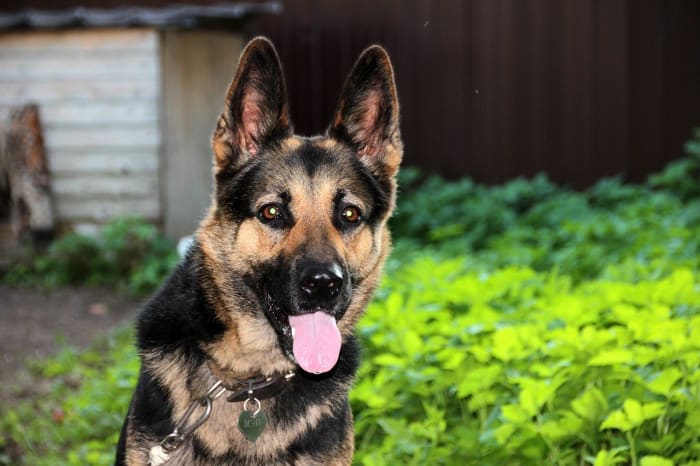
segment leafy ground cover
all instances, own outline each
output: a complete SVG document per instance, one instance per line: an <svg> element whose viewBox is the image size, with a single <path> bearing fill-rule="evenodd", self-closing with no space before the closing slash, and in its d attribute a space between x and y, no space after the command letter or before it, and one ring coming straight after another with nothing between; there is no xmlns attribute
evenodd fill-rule
<svg viewBox="0 0 700 466"><path fill-rule="evenodd" d="M542 176L490 188L467 181L447 182L434 177L424 180L411 170L404 172L404 188L393 225L397 243L381 288L358 329L364 350L363 363L351 396L356 424L357 465L569 465L700 466L700 183L700 136L687 145L690 157L672 164L643 184L626 184L617 179L604 180L583 193L560 188ZM109 464L138 366L129 331L122 329L93 350L81 353L65 349L58 357L36 363L35 374L55 381L51 396L25 403L1 415L0 464Z"/></svg>
<svg viewBox="0 0 700 466"><path fill-rule="evenodd" d="M81 352L71 348L64 348L57 356L37 362L31 368L37 378L51 380L52 386L48 395L24 402L4 412L0 420L0 464L36 466L73 465L111 465L114 461L114 450L139 368L139 362L133 343L133 332L127 328L120 328L88 350Z"/></svg>
<svg viewBox="0 0 700 466"><path fill-rule="evenodd" d="M700 367L700 276L696 270L682 267L663 277L629 281L604 278L575 285L572 279L555 271L540 273L523 266L504 267L487 273L472 269L462 258L440 261L426 256L400 268L400 274L386 279L381 298L373 302L361 328L366 357L352 395L358 431L358 462L362 464L513 464L599 464L700 464Z"/></svg>
<svg viewBox="0 0 700 466"><path fill-rule="evenodd" d="M178 257L173 243L166 239L154 225L138 218L127 217L115 220L103 227L96 237L72 233L66 234L50 245L47 250L40 252L29 250L2 276L3 282L16 286L28 286L50 288L66 285L103 285L121 289L130 295L139 296L149 292L159 285L177 263Z"/></svg>

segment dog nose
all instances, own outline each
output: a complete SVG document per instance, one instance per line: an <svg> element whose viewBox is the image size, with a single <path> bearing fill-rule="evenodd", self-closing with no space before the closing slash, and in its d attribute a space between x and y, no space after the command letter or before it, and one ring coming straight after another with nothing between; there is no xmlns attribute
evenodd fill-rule
<svg viewBox="0 0 700 466"><path fill-rule="evenodd" d="M300 275L300 288L303 294L309 299L315 302L327 302L332 300L339 294L343 284L343 275L340 267L336 263L325 265L310 265L303 268Z"/></svg>

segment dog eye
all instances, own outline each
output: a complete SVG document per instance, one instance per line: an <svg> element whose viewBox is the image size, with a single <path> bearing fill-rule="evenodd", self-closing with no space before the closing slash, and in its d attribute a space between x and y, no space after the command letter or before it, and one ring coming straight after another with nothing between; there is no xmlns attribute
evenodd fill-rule
<svg viewBox="0 0 700 466"><path fill-rule="evenodd" d="M257 215L262 221L269 222L276 220L281 219L282 215L282 208L275 204L270 204L262 207Z"/></svg>
<svg viewBox="0 0 700 466"><path fill-rule="evenodd" d="M342 219L349 223L357 223L361 220L362 216L360 211L358 207L354 206L347 206L342 209L341 215Z"/></svg>

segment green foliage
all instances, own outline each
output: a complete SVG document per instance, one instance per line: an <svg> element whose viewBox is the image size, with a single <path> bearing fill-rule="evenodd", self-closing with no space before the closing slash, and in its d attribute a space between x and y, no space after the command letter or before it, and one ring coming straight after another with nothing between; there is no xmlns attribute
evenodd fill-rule
<svg viewBox="0 0 700 466"><path fill-rule="evenodd" d="M623 184L619 178L605 179L581 194L553 185L543 174L529 181L518 179L499 187L489 188L464 180L452 183L433 177L418 183L415 172L410 172L411 179L402 193L392 228L395 237L403 239L397 246L401 258L415 255L414 251L429 251L436 257L467 256L486 270L513 265L530 267L539 272L555 269L579 282L599 277L604 274L612 278L636 279L667 274L677 266L697 267L700 262L700 235L696 234L700 224L700 192L693 196L684 188L682 193L651 182L643 185ZM672 186L692 185L700 187L700 182L687 173Z"/></svg>
<svg viewBox="0 0 700 466"><path fill-rule="evenodd" d="M357 431L358 463L367 465L384 464L518 464L638 464L644 457L649 465L659 457L682 465L700 458L700 292L700 273L683 267L662 278L629 282L602 278L577 285L555 271L540 273L525 267L506 267L486 273L473 269L464 258L439 261L427 255L401 267L399 274L387 275L378 300L372 303L360 329L365 358L352 395Z"/></svg>
<svg viewBox="0 0 700 466"><path fill-rule="evenodd" d="M81 353L67 347L56 356L33 365L32 370L37 380L48 380L51 384L48 394L23 403L4 412L0 418L0 465L22 464L36 466L75 465L113 465L115 447L126 410L135 384L139 366L131 330L120 329L90 349ZM13 458L9 453L19 449L22 458Z"/></svg>
<svg viewBox="0 0 700 466"><path fill-rule="evenodd" d="M624 184L618 179L603 180L582 194L558 187L542 176L489 189L466 180L449 183L434 177L423 180L415 170L403 172L403 192L393 226L396 245L382 284L357 330L363 346L363 361L351 395L356 427L357 465L567 465L700 466L700 194L693 190L694 171L669 168L643 185ZM68 351L37 365L36 371L54 384L50 395L8 410L0 419L0 465L14 441L25 454L20 464L109 464L138 365L128 332L119 331L100 355L95 349L81 354ZM127 245L114 239L109 250L122 251ZM57 404L66 415L58 422L52 415ZM99 239L94 247L100 252L106 239Z"/></svg>
<svg viewBox="0 0 700 466"><path fill-rule="evenodd" d="M136 218L120 218L104 226L98 237L91 237L75 233L66 234L51 244L45 253L30 253L25 261L15 264L3 278L5 282L16 285L29 285L49 287L64 285L104 285L121 288L134 295L141 295L149 292L159 285L176 264L178 259L174 245L160 234L156 226Z"/></svg>
<svg viewBox="0 0 700 466"><path fill-rule="evenodd" d="M657 187L667 189L672 191L684 199L687 199L700 196L700 128L696 128L693 133L693 138L685 144L685 150L689 157L672 162L660 173L650 177L650 185Z"/></svg>

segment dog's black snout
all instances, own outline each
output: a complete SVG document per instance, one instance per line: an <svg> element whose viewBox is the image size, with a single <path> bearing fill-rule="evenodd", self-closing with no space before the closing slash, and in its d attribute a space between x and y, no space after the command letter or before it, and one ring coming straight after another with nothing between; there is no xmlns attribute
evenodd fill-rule
<svg viewBox="0 0 700 466"><path fill-rule="evenodd" d="M299 284L302 292L306 298L318 303L332 301L341 291L343 284L343 276L342 271L337 264L331 264L327 265L310 265L305 267L301 270Z"/></svg>

